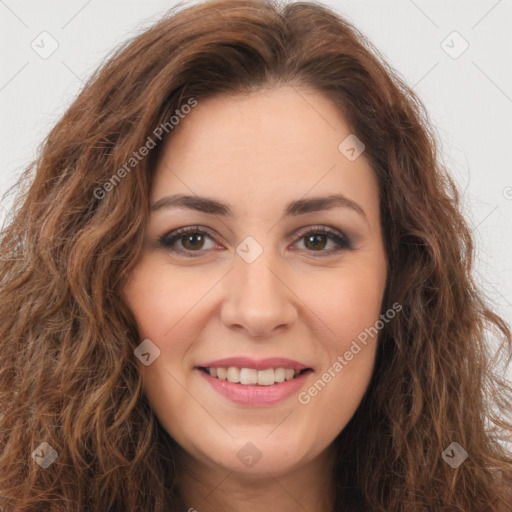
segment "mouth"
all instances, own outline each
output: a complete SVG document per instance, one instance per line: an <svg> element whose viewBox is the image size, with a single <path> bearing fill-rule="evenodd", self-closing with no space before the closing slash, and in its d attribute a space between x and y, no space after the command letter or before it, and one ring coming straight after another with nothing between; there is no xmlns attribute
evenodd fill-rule
<svg viewBox="0 0 512 512"><path fill-rule="evenodd" d="M241 356L201 362L195 369L213 391L239 406L250 407L260 407L275 406L288 400L306 384L310 374L315 373L313 368L292 359L281 357L271 357L263 359L257 359Z"/></svg>
<svg viewBox="0 0 512 512"><path fill-rule="evenodd" d="M307 372L312 372L311 368L300 369L279 367L275 368L258 369L246 367L227 366L213 366L211 367L199 367L199 369L215 379L222 380L232 383L239 384L246 386L270 386L295 379Z"/></svg>

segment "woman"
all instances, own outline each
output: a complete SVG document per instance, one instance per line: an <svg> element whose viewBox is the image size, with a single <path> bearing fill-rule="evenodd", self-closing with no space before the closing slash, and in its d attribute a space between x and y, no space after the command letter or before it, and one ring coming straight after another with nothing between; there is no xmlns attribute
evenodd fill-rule
<svg viewBox="0 0 512 512"><path fill-rule="evenodd" d="M220 0L179 9L118 51L92 78L50 134L39 158L27 171L21 184L28 182L1 237L1 411L0 493L3 511L54 510L171 510L446 511L504 511L512 508L512 460L499 438L511 436L511 386L496 375L485 335L490 329L511 356L511 328L486 305L471 276L473 244L452 180L437 161L435 140L422 104L354 27L320 4Z"/></svg>

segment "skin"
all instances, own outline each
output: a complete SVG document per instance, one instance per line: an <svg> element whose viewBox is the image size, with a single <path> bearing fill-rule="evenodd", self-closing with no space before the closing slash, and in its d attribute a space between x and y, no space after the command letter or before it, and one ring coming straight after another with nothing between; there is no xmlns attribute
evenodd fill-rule
<svg viewBox="0 0 512 512"><path fill-rule="evenodd" d="M149 338L162 352L149 366L140 365L146 394L159 421L179 446L176 460L183 510L194 508L201 512L218 510L257 511L332 510L334 502L332 442L353 416L368 386L374 366L377 336L372 339L307 405L299 402L296 395L272 406L237 405L215 391L195 368L202 362L233 356L260 358L280 356L294 359L312 368L301 390L308 390L364 330L379 320L388 266L381 232L377 180L364 154L350 162L337 148L352 131L328 99L314 90L283 87L234 96L219 96L198 101L198 105L174 128L158 163L150 199L151 204L170 194L180 193L210 197L229 205L235 214L230 218L179 208L162 208L151 213L146 232L144 249L123 290L124 297L135 316L141 340ZM337 208L283 218L283 206L293 200L334 194L342 193L363 208L367 218L348 208ZM197 257L182 256L159 244L159 238L180 227L197 225L214 233L199 240L184 236L174 246ZM318 227L330 227L348 236L354 247L322 256L337 244L321 234L316 246L305 233ZM264 251L250 264L236 253L236 248L250 235ZM236 453L250 441L262 456L251 468L241 462Z"/></svg>

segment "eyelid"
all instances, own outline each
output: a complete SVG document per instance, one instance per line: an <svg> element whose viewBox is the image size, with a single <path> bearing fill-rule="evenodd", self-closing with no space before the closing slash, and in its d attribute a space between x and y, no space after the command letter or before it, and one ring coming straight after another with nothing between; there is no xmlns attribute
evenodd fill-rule
<svg viewBox="0 0 512 512"><path fill-rule="evenodd" d="M312 234L320 234L325 236L337 246L328 250L313 251L303 250L298 251L310 253L318 253L315 257L327 257L348 250L353 250L353 245L351 239L342 231L336 228L324 225L311 225L293 232L293 236L297 243L307 235ZM172 248L173 245L188 234L199 234L206 235L215 242L217 235L209 228L199 225L192 225L175 229L165 234L158 239L159 244L173 253L187 257L197 257L208 251L202 250L193 251L182 249L176 249ZM293 238L291 234L286 238Z"/></svg>

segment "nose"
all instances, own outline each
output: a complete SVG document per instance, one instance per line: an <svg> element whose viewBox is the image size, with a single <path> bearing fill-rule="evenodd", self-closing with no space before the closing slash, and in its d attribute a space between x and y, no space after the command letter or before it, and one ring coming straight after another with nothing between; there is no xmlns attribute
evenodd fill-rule
<svg viewBox="0 0 512 512"><path fill-rule="evenodd" d="M269 255L269 251L264 251L256 260L250 263L237 256L232 271L228 273L224 281L225 294L221 310L221 320L228 328L243 331L251 337L266 338L274 336L278 331L287 329L294 323L297 317L297 310L295 304L295 296L290 285L288 273Z"/></svg>

